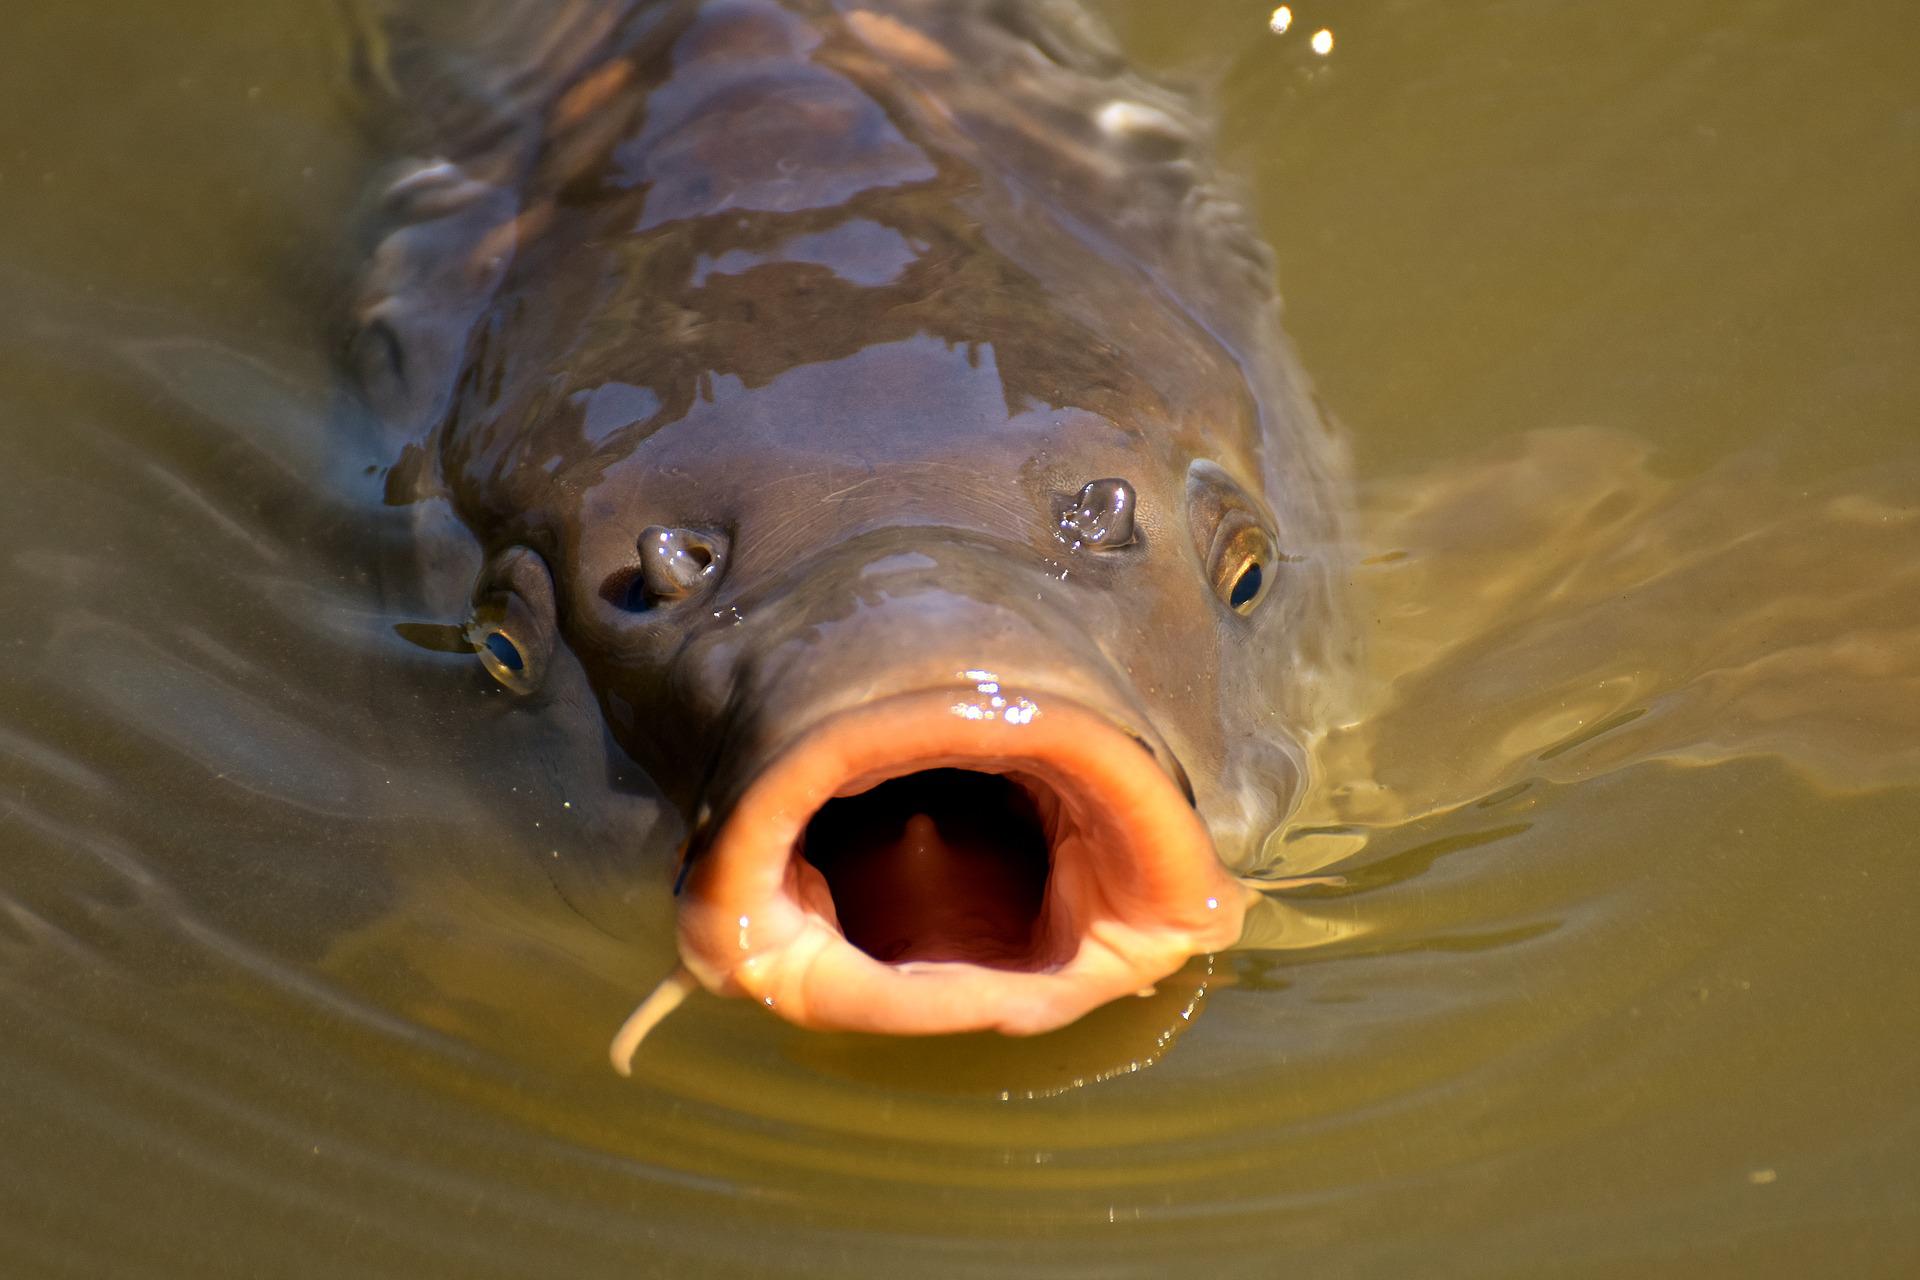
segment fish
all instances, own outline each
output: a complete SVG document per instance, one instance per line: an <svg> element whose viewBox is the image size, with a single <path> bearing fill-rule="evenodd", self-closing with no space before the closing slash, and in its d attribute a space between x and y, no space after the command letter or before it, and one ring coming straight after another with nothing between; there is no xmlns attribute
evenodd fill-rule
<svg viewBox="0 0 1920 1280"><path fill-rule="evenodd" d="M1348 452L1281 330L1273 258L1232 178L1216 164L1205 105L1136 71L1091 12L1065 0L558 0L491 0L458 15L402 4L356 17L355 76L392 159L370 203L360 276L340 343L350 380L380 439L383 500L458 519L478 549L454 643L502 691L535 704L567 662L586 674L610 758L644 771L686 831L673 866L680 969L636 1009L609 1051L622 1073L651 1025L694 990L751 1000L801 1028L911 1035L1049 1032L1239 940L1269 846L1306 789L1314 742L1338 719L1356 644L1346 601Z"/></svg>

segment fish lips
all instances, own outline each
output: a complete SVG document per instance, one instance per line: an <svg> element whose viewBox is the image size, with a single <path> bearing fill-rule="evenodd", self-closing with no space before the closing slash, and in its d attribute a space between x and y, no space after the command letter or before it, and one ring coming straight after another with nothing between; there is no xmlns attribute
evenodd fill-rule
<svg viewBox="0 0 1920 1280"><path fill-rule="evenodd" d="M916 1035L992 1030L1023 1036L1052 1030L1115 998L1142 993L1192 958L1235 943L1252 893L1226 872L1178 774L1144 740L1073 699L996 685L904 693L828 715L752 771L711 827L687 870L679 918L679 949L686 968L711 992L752 998L792 1023L808 1028ZM1044 844L1044 884L1020 946L974 946L950 911L933 938L910 940L903 958L882 959L851 940L841 918L846 885L823 872L821 851L809 850L810 825L830 802L867 795L894 779L938 776L938 770L1002 779ZM933 919L956 899L982 891L964 867L916 888L907 873L901 911Z"/></svg>

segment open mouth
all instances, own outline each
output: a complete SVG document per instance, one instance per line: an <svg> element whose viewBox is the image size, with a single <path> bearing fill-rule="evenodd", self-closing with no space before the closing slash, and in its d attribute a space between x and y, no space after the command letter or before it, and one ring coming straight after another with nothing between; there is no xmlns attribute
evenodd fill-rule
<svg viewBox="0 0 1920 1280"><path fill-rule="evenodd" d="M840 928L849 943L881 962L962 961L1011 970L1041 970L1060 959L1043 909L1060 807L1043 785L1020 777L941 767L889 779L860 794L830 799L811 819L802 838L801 854L826 880Z"/></svg>
<svg viewBox="0 0 1920 1280"><path fill-rule="evenodd" d="M803 1027L927 1035L987 1029L1026 1035L1060 1027L1108 1000L1146 990L1195 955L1229 946L1239 935L1247 893L1219 864L1204 826L1167 768L1142 742L1105 718L1065 699L1003 695L988 698L969 691L904 695L832 716L770 760L735 799L691 868L683 894L679 933L683 962L709 991L749 996Z"/></svg>

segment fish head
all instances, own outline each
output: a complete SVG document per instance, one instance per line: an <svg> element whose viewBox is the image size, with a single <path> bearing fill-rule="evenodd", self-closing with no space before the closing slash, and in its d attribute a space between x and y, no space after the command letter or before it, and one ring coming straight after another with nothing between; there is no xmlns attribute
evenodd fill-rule
<svg viewBox="0 0 1920 1280"><path fill-rule="evenodd" d="M429 390L397 410L427 434L418 452L491 555L475 594L475 652L507 687L531 691L557 645L577 654L617 741L687 817L691 834L681 881L681 957L708 988L751 996L801 1025L890 1031L1047 1030L1236 940L1247 893L1237 881L1294 803L1334 626L1336 446L1311 406L1278 330L1270 262L1234 201L1208 181L1196 120L1175 98L1044 35L1038 12L955 8L926 28L865 10L831 21L747 1L643 8L598 70L561 71L550 97L527 100L541 74L507 76L492 99L530 103L532 129L463 129L485 159L396 184L417 223L386 240L366 306L375 374Z"/></svg>
<svg viewBox="0 0 1920 1280"><path fill-rule="evenodd" d="M719 378L667 424L555 467L516 504L519 541L495 558L476 596L499 626L475 633L482 660L497 668L527 630L529 651L564 642L582 659L616 740L684 810L694 827L679 897L682 959L711 990L748 995L800 1025L890 1032L1047 1031L1106 1001L1150 988L1192 957L1234 943L1249 895L1228 866L1291 805L1300 781L1276 636L1302 617L1278 523L1230 442L1255 437L1254 423L1221 421L1252 412L1225 359L1210 383L1230 392L1185 397L1207 422L1172 421L1159 394L1130 416L1113 397L1077 396L1056 403L1012 393L995 351L918 333L783 370L760 385ZM608 387L635 387L626 368L560 400L573 435Z"/></svg>

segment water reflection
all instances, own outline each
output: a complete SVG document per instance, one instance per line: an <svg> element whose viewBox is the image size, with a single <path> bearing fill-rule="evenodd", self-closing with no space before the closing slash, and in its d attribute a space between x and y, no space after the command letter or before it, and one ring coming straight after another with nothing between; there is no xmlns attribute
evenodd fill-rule
<svg viewBox="0 0 1920 1280"><path fill-rule="evenodd" d="M1832 793L1913 784L1920 776L1920 469L1920 458L1896 455L1872 472L1803 479L1787 475L1761 451L1735 456L1700 478L1682 482L1660 476L1645 444L1593 431L1532 434L1502 456L1373 485L1364 525L1372 552L1358 578L1376 622L1370 647L1372 696L1355 724L1330 736L1317 763L1327 782L1279 853L1284 865L1313 867L1364 840L1364 829L1447 810L1538 779L1574 782L1656 759L1701 767L1751 756L1776 756Z"/></svg>

